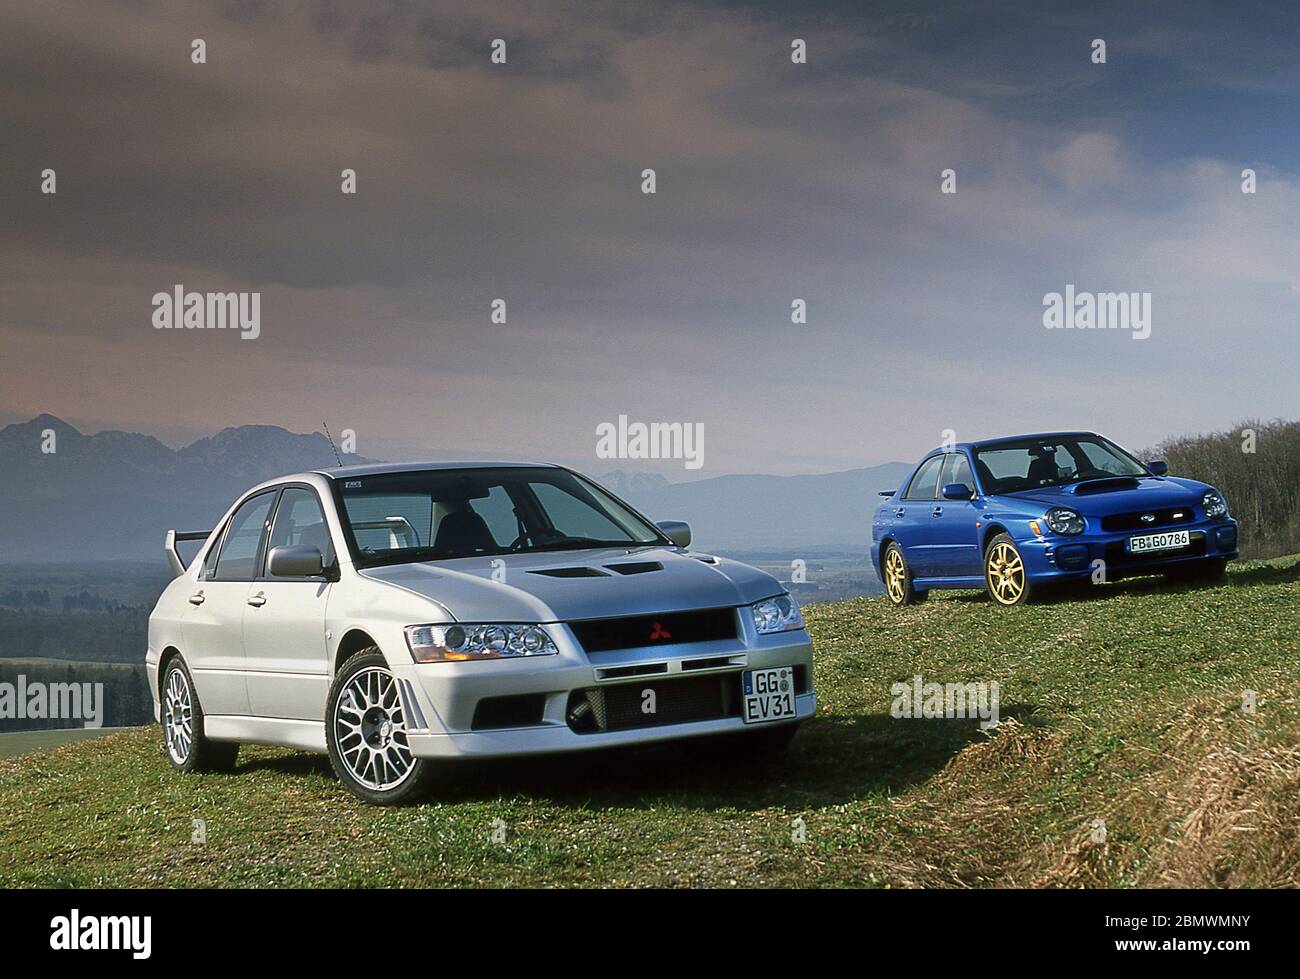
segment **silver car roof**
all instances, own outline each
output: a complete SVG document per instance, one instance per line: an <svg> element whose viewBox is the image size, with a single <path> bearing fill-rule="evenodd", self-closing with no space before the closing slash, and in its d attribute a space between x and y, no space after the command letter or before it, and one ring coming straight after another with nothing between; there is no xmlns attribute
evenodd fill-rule
<svg viewBox="0 0 1300 979"><path fill-rule="evenodd" d="M399 464L383 463L348 466L314 470L317 474L333 479L394 473L440 470L506 468L562 468L550 463L507 461L476 461L454 462L404 463Z"/></svg>

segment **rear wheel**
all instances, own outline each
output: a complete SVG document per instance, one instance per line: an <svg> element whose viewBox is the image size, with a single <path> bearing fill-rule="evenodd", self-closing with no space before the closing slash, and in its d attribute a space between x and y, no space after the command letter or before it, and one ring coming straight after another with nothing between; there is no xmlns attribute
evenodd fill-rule
<svg viewBox="0 0 1300 979"><path fill-rule="evenodd" d="M928 596L928 592L915 589L913 583L913 576L900 546L892 540L886 547L882 565L882 576L885 587L887 600L893 605L900 606L912 604L922 601Z"/></svg>
<svg viewBox="0 0 1300 979"><path fill-rule="evenodd" d="M161 715L166 753L173 768L184 773L227 771L235 766L239 747L238 743L212 741L206 737L203 711L189 671L182 659L178 655L169 661L165 669L161 689Z"/></svg>
<svg viewBox="0 0 1300 979"><path fill-rule="evenodd" d="M416 801L427 793L434 776L433 762L414 757L408 740L405 707L398 691L397 682L378 647L372 646L360 651L347 660L334 679L328 695L326 728L329 757L335 773L349 790L364 801L380 805L399 805Z"/></svg>
<svg viewBox="0 0 1300 979"><path fill-rule="evenodd" d="M993 537L985 554L985 577L988 593L997 604L1004 606L1024 604L1031 600L1033 590L1030 585L1023 559L1010 535L1003 533Z"/></svg>

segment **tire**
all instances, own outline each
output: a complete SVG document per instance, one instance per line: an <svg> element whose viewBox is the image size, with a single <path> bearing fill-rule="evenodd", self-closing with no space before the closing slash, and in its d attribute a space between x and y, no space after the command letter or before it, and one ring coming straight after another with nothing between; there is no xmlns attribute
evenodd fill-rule
<svg viewBox="0 0 1300 979"><path fill-rule="evenodd" d="M236 766L239 743L213 741L205 736L204 714L189 670L181 656L174 656L165 667L160 689L161 717L164 749L170 764L177 771L187 773L230 771Z"/></svg>
<svg viewBox="0 0 1300 979"><path fill-rule="evenodd" d="M341 667L330 686L326 708L326 737L331 767L345 787L364 802L377 805L401 805L413 803L427 795L435 776L434 762L412 756L407 737L403 703L398 693L396 681L377 645L357 651Z"/></svg>
<svg viewBox="0 0 1300 979"><path fill-rule="evenodd" d="M1227 560L1210 558L1198 561L1188 565L1168 571L1166 576L1172 581L1183 583L1195 583L1208 584L1222 580L1226 572Z"/></svg>
<svg viewBox="0 0 1300 979"><path fill-rule="evenodd" d="M882 562L881 578L885 586L885 596L890 605L901 606L915 604L925 600L928 595L928 591L918 591L913 584L914 578L901 547L895 542L891 541L886 547Z"/></svg>
<svg viewBox="0 0 1300 979"><path fill-rule="evenodd" d="M1025 604L1032 600L1035 590L1029 581L1023 558L1010 535L1001 532L990 541L984 557L984 576L988 594L996 604L1006 607Z"/></svg>

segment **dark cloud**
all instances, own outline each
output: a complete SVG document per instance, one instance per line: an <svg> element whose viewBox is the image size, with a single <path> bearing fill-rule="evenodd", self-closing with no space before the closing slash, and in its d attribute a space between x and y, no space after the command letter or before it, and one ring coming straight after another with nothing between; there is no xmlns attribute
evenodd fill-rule
<svg viewBox="0 0 1300 979"><path fill-rule="evenodd" d="M1177 25L1119 3L1091 17L1044 7L884 4L766 4L447 2L0 3L0 123L9 137L0 144L2 413L49 411L110 426L187 432L258 420L312 429L324 411L391 441L583 460L597 423L626 413L707 423L711 469L822 469L911 454L953 426L987 434L1026 428L1096 426L1130 442L1292 409L1297 384L1285 371L1297 300L1299 196L1278 131L1293 132L1278 92L1294 94L1294 35L1279 32L1276 11L1232 20L1197 6ZM263 291L263 338L158 334L149 327L149 296L178 282L199 289ZM1042 294L1065 286L1154 292L1153 339L1049 334L1040 324ZM1157 116L1168 131L1214 111L1236 122L1181 144L1133 121ZM1111 64L1088 63L1088 40L1109 36ZM1261 195L1239 194L1239 170L1259 167ZM36 193L43 168L58 169L58 196ZM509 325L488 323L488 302L507 298ZM789 63L791 37L808 40L810 64ZM938 194L939 171L957 169L959 194ZM789 323L792 298L810 302L808 326ZM359 195L338 193L342 168L358 171ZM507 39L509 65L489 64L489 43ZM643 168L657 170L659 194L638 192ZM207 40L208 64L190 64L192 38Z"/></svg>

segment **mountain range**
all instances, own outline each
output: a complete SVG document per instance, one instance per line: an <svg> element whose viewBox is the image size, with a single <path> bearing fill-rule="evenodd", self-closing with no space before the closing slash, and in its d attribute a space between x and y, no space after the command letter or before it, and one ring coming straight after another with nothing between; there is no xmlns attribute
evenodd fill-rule
<svg viewBox="0 0 1300 979"><path fill-rule="evenodd" d="M50 414L0 429L0 562L160 560L165 529L197 530L211 527L238 494L256 482L286 473L335 466L335 452L324 434L297 434L275 426L251 425L228 428L176 450L147 435L114 430L87 435ZM673 484L654 473L609 472L594 478L654 519L688 520L700 548L734 552L777 551L809 553L818 550L865 551L877 490L892 489L910 467L898 462L819 476L730 475ZM348 464L375 461L349 455Z"/></svg>

